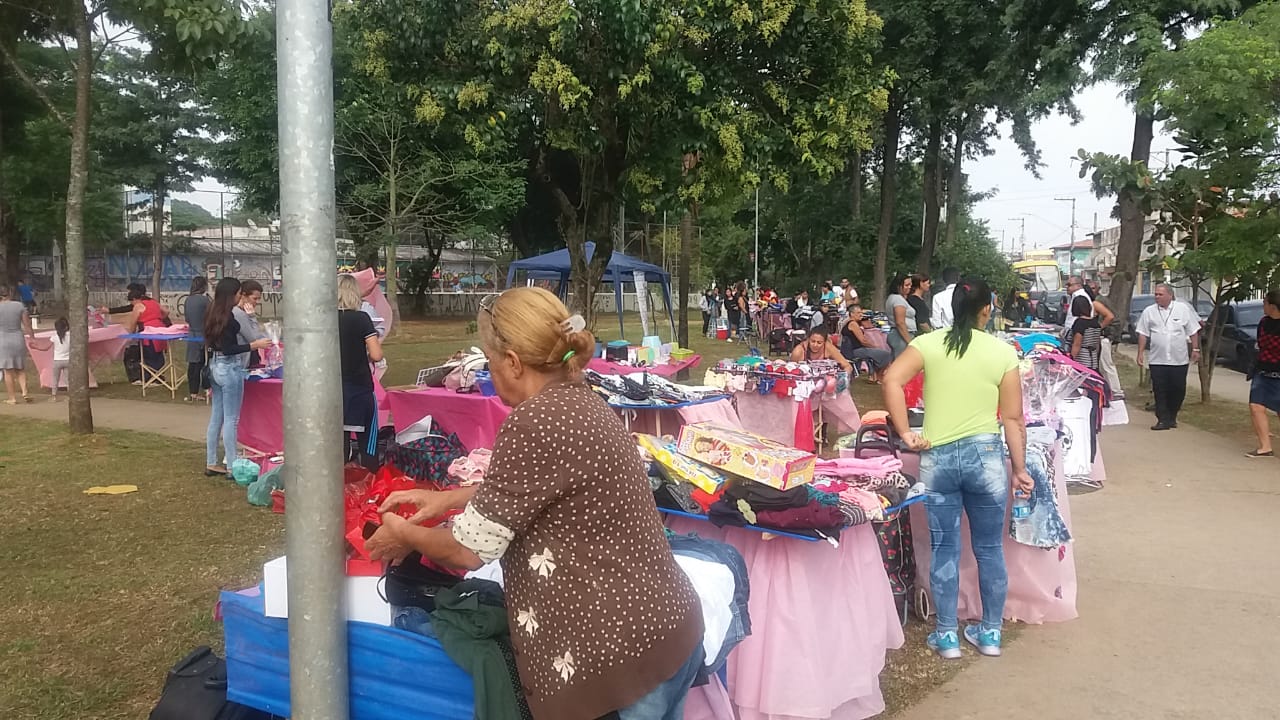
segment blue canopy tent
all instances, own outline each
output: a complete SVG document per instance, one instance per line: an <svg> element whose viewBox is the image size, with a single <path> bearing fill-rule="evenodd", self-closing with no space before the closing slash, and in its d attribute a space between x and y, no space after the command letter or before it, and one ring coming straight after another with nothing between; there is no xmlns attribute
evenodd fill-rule
<svg viewBox="0 0 1280 720"><path fill-rule="evenodd" d="M643 273L645 281L660 284L673 339L675 335L675 329L671 298L670 273L660 267L614 251L600 281L613 284L621 338L626 336L623 327L623 306L622 297L624 284L635 282L635 272ZM557 293L562 300L566 298L571 266L569 252L566 248L511 263L507 278L507 287L514 287L518 271L523 273L527 280L558 281ZM595 243L588 241L585 245L586 258L589 262L595 252Z"/></svg>

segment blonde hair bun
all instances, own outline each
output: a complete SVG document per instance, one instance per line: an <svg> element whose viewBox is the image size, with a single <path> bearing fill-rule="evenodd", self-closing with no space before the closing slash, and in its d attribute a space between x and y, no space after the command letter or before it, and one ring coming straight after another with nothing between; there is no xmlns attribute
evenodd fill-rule
<svg viewBox="0 0 1280 720"><path fill-rule="evenodd" d="M495 300L487 311L482 309L477 317L483 343L490 348L513 352L528 366L544 369L565 367L572 376L579 376L594 354L595 336L586 329L576 330L582 325L580 316L573 316L557 296L540 287L521 287L505 291Z"/></svg>

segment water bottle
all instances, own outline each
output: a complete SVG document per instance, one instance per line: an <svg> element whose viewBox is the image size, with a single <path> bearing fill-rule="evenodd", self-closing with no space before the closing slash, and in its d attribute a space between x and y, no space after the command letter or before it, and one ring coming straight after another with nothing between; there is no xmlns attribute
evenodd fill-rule
<svg viewBox="0 0 1280 720"><path fill-rule="evenodd" d="M1013 520L1023 520L1029 518L1031 514L1030 495L1022 491L1016 491L1011 513Z"/></svg>
<svg viewBox="0 0 1280 720"><path fill-rule="evenodd" d="M1034 530L1031 519L1030 494L1018 490L1015 494L1011 511L1010 534L1015 541L1025 544L1033 544Z"/></svg>

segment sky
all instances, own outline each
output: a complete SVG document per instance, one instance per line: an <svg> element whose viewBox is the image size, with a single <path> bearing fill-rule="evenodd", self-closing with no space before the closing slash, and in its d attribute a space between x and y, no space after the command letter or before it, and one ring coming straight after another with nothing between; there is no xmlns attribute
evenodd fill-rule
<svg viewBox="0 0 1280 720"><path fill-rule="evenodd" d="M1101 83L1083 90L1074 99L1083 119L1074 125L1068 117L1059 115L1043 119L1033 126L1032 135L1042 155L1041 179L1037 179L1023 167L1023 157L1011 138L1008 125L1001 127L1003 138L992 141L993 155L969 161L965 167L971 187L976 191L996 191L995 196L976 205L974 215L987 221L993 238L999 244L1003 230L1006 248L1016 249L1024 217L1027 249L1044 248L1070 242L1072 203L1054 198L1073 198L1076 202L1076 239L1081 240L1094 229L1095 213L1099 230L1119 224L1111 215L1115 203L1114 198L1095 198L1087 179L1079 178L1079 163L1075 159L1080 147L1092 152L1129 154L1132 142L1133 110L1123 98L1121 88L1113 83ZM1164 162L1164 150L1173 146L1174 142L1157 127L1152 147L1152 166L1161 167Z"/></svg>
<svg viewBox="0 0 1280 720"><path fill-rule="evenodd" d="M1054 115L1034 124L1032 134L1042 154L1041 179L1037 179L1024 168L1024 158L1011 140L1008 124L1001 128L1002 138L991 141L995 154L967 162L965 168L973 190L996 192L992 198L976 205L974 215L987 221L994 240L1000 244L1003 230L1005 248L1016 249L1024 217L1027 249L1046 248L1070 241L1072 203L1054 198L1076 199L1076 240L1083 240L1094 228L1095 213L1098 230L1119 224L1111 216L1114 198L1096 199L1086 179L1078 178L1079 165L1074 159L1079 149L1127 154L1131 146L1133 123L1132 109L1122 98L1120 86L1102 82L1080 92L1075 99L1083 119L1075 125L1067 116ZM201 205L217 216L219 209L219 191L231 191L210 177L194 184L197 192L174 194L179 198ZM1165 150L1174 143L1158 126L1152 148L1152 166L1162 166ZM228 209L235 200L230 193L224 197Z"/></svg>

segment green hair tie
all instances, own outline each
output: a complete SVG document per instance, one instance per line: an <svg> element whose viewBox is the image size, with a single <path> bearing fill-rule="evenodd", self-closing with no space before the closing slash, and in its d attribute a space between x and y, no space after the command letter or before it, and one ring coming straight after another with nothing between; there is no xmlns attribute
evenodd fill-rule
<svg viewBox="0 0 1280 720"><path fill-rule="evenodd" d="M568 350L562 358L562 363L566 363L576 354L574 350Z"/></svg>

